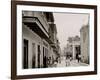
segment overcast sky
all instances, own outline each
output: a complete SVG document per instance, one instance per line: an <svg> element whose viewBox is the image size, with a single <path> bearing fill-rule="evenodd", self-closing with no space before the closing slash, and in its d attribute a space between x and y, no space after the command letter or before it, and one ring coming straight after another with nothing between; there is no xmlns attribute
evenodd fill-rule
<svg viewBox="0 0 100 80"><path fill-rule="evenodd" d="M55 22L57 29L57 33L58 31L57 36L58 38L60 43L61 49L67 44L67 41L68 37L73 37L77 35L81 36L80 35L80 29L82 26L83 25L87 24L88 22L89 14L76 14L72 13L74 14L70 13L53 13L55 21Z"/></svg>

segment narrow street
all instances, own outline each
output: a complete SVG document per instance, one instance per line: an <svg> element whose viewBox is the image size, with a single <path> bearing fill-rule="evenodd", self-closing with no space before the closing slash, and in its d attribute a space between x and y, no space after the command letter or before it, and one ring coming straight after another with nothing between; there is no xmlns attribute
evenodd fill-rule
<svg viewBox="0 0 100 80"><path fill-rule="evenodd" d="M56 62L55 67L65 67L74 66L72 67L81 66L88 66L88 64L80 62L79 62L76 60L72 60L68 62L66 62L66 58L65 60L64 58L60 60L62 61L57 63Z"/></svg>
<svg viewBox="0 0 100 80"><path fill-rule="evenodd" d="M70 66L88 66L88 64L80 62L76 61L78 60L73 60L70 62Z"/></svg>

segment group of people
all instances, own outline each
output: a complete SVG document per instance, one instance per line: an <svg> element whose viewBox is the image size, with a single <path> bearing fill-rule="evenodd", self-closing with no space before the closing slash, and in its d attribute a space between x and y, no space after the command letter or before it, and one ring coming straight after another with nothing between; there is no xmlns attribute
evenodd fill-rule
<svg viewBox="0 0 100 80"><path fill-rule="evenodd" d="M46 63L47 67L56 67L57 63L61 62L60 61L60 58L58 57L54 59L55 58L47 57L46 59Z"/></svg>
<svg viewBox="0 0 100 80"><path fill-rule="evenodd" d="M55 59L50 58L52 57L48 57L46 60L47 64L46 63L47 67L51 67L64 66L70 66L71 65L71 61L74 60L72 56L66 56L64 60L64 57L60 58L62 57L58 57ZM78 63L81 62L81 55L80 54L76 54L76 59L75 59Z"/></svg>
<svg viewBox="0 0 100 80"><path fill-rule="evenodd" d="M67 56L66 59L66 66L70 66L71 61L74 60L72 57L73 56ZM76 59L75 60L79 63L81 62L81 54L76 54Z"/></svg>

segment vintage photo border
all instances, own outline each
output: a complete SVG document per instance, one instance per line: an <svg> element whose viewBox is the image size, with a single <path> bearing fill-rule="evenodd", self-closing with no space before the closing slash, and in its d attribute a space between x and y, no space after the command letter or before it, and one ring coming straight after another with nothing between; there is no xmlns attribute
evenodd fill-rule
<svg viewBox="0 0 100 80"><path fill-rule="evenodd" d="M83 75L97 74L97 6L95 5L85 5L75 4L71 4L55 3L40 2L24 1L11 1L11 79L13 80L18 79L22 79L37 78L52 77L68 76ZM46 74L41 74L31 75L33 74L29 75L17 75L17 22L16 24L17 20L17 15L16 17L17 13L17 5L29 5L33 6L31 5L38 6L42 6L57 7L69 8L73 8L88 9L93 9L94 11L94 71L78 72L61 73L56 73L48 74L50 73Z"/></svg>

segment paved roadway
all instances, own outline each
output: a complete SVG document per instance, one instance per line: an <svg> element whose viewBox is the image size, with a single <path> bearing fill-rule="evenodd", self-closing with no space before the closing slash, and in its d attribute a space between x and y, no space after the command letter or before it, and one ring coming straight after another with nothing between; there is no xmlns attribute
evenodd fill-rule
<svg viewBox="0 0 100 80"><path fill-rule="evenodd" d="M61 59L61 63L57 62L59 63L56 63L56 67L62 67L71 66L75 66L73 67L78 66L88 66L88 64L80 62L76 61L78 60L66 61L66 59ZM67 62L67 66L66 64Z"/></svg>

